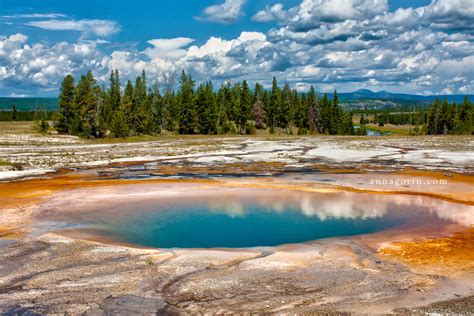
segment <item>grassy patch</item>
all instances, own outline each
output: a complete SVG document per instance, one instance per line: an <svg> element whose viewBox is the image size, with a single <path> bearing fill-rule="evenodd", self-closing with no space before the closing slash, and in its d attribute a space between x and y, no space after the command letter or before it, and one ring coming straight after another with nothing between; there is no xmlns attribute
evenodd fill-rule
<svg viewBox="0 0 474 316"><path fill-rule="evenodd" d="M34 122L30 121L1 121L0 124L0 133L24 134L29 134L36 133L36 131L34 127Z"/></svg>
<svg viewBox="0 0 474 316"><path fill-rule="evenodd" d="M375 124L366 124L366 127L374 131L385 132L389 132L393 134L404 135L410 135L410 125L398 125L386 124L383 126L379 126ZM415 127L411 127L412 132L414 128Z"/></svg>
<svg viewBox="0 0 474 316"><path fill-rule="evenodd" d="M17 170L23 170L23 164L19 163L10 162L8 161L0 160L0 167L12 167Z"/></svg>

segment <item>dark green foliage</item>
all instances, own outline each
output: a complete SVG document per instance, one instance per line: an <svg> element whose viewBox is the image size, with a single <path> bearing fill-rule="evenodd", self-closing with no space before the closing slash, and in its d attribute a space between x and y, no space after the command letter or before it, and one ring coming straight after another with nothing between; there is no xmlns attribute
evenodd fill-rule
<svg viewBox="0 0 474 316"><path fill-rule="evenodd" d="M74 79L71 75L67 75L64 79L61 85L61 89L59 97L60 114L58 117L56 124L56 128L59 132L66 133L72 133L72 121L75 114L75 108L74 104L75 100L75 92Z"/></svg>
<svg viewBox="0 0 474 316"><path fill-rule="evenodd" d="M446 97L441 105L440 99L436 99L428 113L428 116L426 124L424 128L427 134L433 135L440 134L471 134L474 132L473 127L473 123L474 109L467 96L459 107L453 102L450 106L447 101Z"/></svg>
<svg viewBox="0 0 474 316"><path fill-rule="evenodd" d="M245 134L250 135L255 135L257 130L255 126L252 123L248 122L245 127Z"/></svg>
<svg viewBox="0 0 474 316"><path fill-rule="evenodd" d="M439 126L440 107L440 103L439 99L436 99L433 104L432 108L429 112L428 117L427 130L427 134L433 135L438 133L439 128L438 124Z"/></svg>
<svg viewBox="0 0 474 316"><path fill-rule="evenodd" d="M366 125L362 125L358 128L353 130L355 131L354 132L353 134L358 135L367 135L367 130L365 126Z"/></svg>
<svg viewBox="0 0 474 316"><path fill-rule="evenodd" d="M364 117L364 124L372 123L377 124L380 126L384 126L384 124L401 125L410 125L415 126L413 125L419 124L418 125L426 123L427 117L427 112L425 111L400 112L392 113L389 111L385 111L381 113L375 113L373 121L367 121Z"/></svg>
<svg viewBox="0 0 474 316"><path fill-rule="evenodd" d="M474 115L474 110L473 106L469 101L466 96L464 100L459 109L457 115L455 119L454 128L457 133L464 134L472 134L474 131L473 127Z"/></svg>
<svg viewBox="0 0 474 316"><path fill-rule="evenodd" d="M242 88L239 103L239 112L238 121L241 132L241 133L245 130L247 130L247 121L249 118L251 113L252 105L252 99L250 90L247 81L244 80L242 83Z"/></svg>
<svg viewBox="0 0 474 316"><path fill-rule="evenodd" d="M255 86L254 93L252 100L251 118L254 122L254 126L258 129L264 129L265 127L265 121L266 115L264 103L265 95L262 85L261 85L257 83Z"/></svg>
<svg viewBox="0 0 474 316"><path fill-rule="evenodd" d="M12 110L11 119L12 121L16 121L17 119L17 110L15 105L12 105Z"/></svg>
<svg viewBox="0 0 474 316"><path fill-rule="evenodd" d="M179 128L179 134L193 134L197 133L199 128L198 123L198 117L196 108L196 104L194 94L194 87L195 83L193 79L183 71L181 76L180 83L180 92L179 96L181 113L180 117Z"/></svg>
<svg viewBox="0 0 474 316"><path fill-rule="evenodd" d="M130 132L129 127L127 123L123 109L118 109L112 119L110 129L112 136L120 138L124 138L128 136Z"/></svg>
<svg viewBox="0 0 474 316"><path fill-rule="evenodd" d="M355 131L353 123L352 113L344 112L341 109L339 118L338 129L337 133L341 135L352 135L356 132ZM366 136L367 132L365 132Z"/></svg>
<svg viewBox="0 0 474 316"><path fill-rule="evenodd" d="M100 88L97 86L96 81L91 71L89 71L85 76L82 76L76 88L74 106L74 112L76 116L72 125L73 125L72 133L89 138L95 138L100 136L99 134L97 117Z"/></svg>
<svg viewBox="0 0 474 316"><path fill-rule="evenodd" d="M38 130L43 133L44 133L48 131L50 126L49 127L49 123L45 120L43 120L45 119L41 120L40 125L39 123Z"/></svg>
<svg viewBox="0 0 474 316"><path fill-rule="evenodd" d="M291 129L291 125L293 120L293 97L292 92L288 84L285 84L281 96L281 104L279 107L279 116L278 125L282 128L286 128L287 132Z"/></svg>
<svg viewBox="0 0 474 316"><path fill-rule="evenodd" d="M304 127L303 128L299 128L298 131L298 135L304 135L308 134L308 130Z"/></svg>
<svg viewBox="0 0 474 316"><path fill-rule="evenodd" d="M150 116L147 123L149 133L153 134L157 134L161 133L162 125L162 113L163 109L162 102L163 101L158 89L153 89L155 90L150 91L149 96L148 94L149 111L151 111Z"/></svg>
<svg viewBox="0 0 474 316"><path fill-rule="evenodd" d="M278 122L280 106L280 89L277 84L276 78L274 76L272 84L272 88L269 102L265 110L267 114L267 122L271 129L271 132L274 132L275 127L278 126Z"/></svg>
<svg viewBox="0 0 474 316"><path fill-rule="evenodd" d="M107 92L103 97L104 105L103 103L103 108L101 112L103 117L102 123L104 128L110 127L115 113L119 110L121 103L121 98L120 83L119 74L118 70L116 70L111 72L110 79L110 86Z"/></svg>
<svg viewBox="0 0 474 316"><path fill-rule="evenodd" d="M405 110L397 112L391 112L387 110L380 112L366 111L361 113L361 125L369 123L379 124L379 126L384 126L384 124L403 125L410 125L410 134L417 135L426 134L430 135L463 134L473 134L473 126L474 108L466 96L463 102L459 107L454 101L450 105L445 97L442 102L438 99L435 100L429 109L418 109L414 108L410 111ZM367 121L364 115L366 113L374 114L373 121Z"/></svg>
<svg viewBox="0 0 474 316"><path fill-rule="evenodd" d="M228 82L215 91L211 82L203 82L197 86L191 76L183 71L180 78L178 91L174 91L174 76L165 77L166 86L162 94L157 87L148 88L147 78L144 71L132 82L128 80L122 92L118 70L113 70L110 75L109 87L99 87L91 72L81 78L75 86L73 76L67 75L62 84L60 98L61 109L55 116L56 127L59 131L90 138L96 138L108 136L117 137L146 134L151 135L165 131L178 132L182 134L224 134L228 133L255 134L258 129L268 128L270 133L293 133L296 127L299 134L354 134L352 115L342 110L336 91L330 100L326 93L319 101L313 86L307 93L300 93L285 83L282 90L274 77L271 91L265 91L261 84L256 84L253 92L245 80L240 83L232 84ZM453 114L451 105L445 108L445 117L455 117L460 122L457 126L463 125L466 120L466 115ZM446 124L449 131L451 125Z"/></svg>
<svg viewBox="0 0 474 316"><path fill-rule="evenodd" d="M314 111L315 111L313 106L311 105L308 110L308 116L307 121L308 121L307 125L311 133L315 133L317 131L315 123L315 116Z"/></svg>
<svg viewBox="0 0 474 316"><path fill-rule="evenodd" d="M160 123L161 121L160 130L175 131L176 127L176 108L177 110L176 102L176 98L173 90L167 90L164 96L161 101L161 118Z"/></svg>
<svg viewBox="0 0 474 316"><path fill-rule="evenodd" d="M47 120L47 115L43 105L43 107L38 111L39 110L35 110L34 114L35 118L34 120L35 122L35 126L38 131L42 133L45 133L49 130L50 126Z"/></svg>
<svg viewBox="0 0 474 316"><path fill-rule="evenodd" d="M199 126L199 134L217 134L218 128L218 113L217 106L215 98L213 91L213 87L211 82L207 82L200 85L197 91L196 96L196 106L198 118Z"/></svg>

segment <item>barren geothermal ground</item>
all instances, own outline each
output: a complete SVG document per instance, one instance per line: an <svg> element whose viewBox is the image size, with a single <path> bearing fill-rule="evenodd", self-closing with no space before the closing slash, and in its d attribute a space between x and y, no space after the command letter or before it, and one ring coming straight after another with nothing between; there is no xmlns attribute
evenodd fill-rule
<svg viewBox="0 0 474 316"><path fill-rule="evenodd" d="M101 143L62 136L32 134L27 130L8 132L4 130L0 136L0 312L4 314L111 314L181 314L268 313L273 314L304 313L473 313L474 306L474 139L470 137L385 137L193 138L156 138L137 142Z"/></svg>

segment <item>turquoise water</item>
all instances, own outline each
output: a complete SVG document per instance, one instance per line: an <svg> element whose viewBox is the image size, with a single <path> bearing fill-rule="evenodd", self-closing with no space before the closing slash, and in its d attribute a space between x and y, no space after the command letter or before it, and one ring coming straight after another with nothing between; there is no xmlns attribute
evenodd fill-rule
<svg viewBox="0 0 474 316"><path fill-rule="evenodd" d="M391 135L391 133L389 132L384 132L376 130L367 129L367 136L384 136Z"/></svg>
<svg viewBox="0 0 474 316"><path fill-rule="evenodd" d="M221 247L230 248L264 246L273 246L291 243L297 243L324 238L372 233L406 223L407 219L399 216L393 216L389 213L382 216L357 218L324 217L305 214L300 208L287 205L282 209L276 210L272 207L266 207L260 203L244 202L237 207L215 206L203 202L198 203L180 203L166 206L158 205L154 209L147 206L146 210L134 211L132 215L120 216L104 223L91 224L104 235L118 239L123 242L149 247L168 248L210 248Z"/></svg>

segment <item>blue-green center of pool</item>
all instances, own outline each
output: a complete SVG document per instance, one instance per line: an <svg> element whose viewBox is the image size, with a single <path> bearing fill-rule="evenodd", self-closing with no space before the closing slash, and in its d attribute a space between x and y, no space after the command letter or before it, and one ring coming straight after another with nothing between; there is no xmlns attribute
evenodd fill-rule
<svg viewBox="0 0 474 316"><path fill-rule="evenodd" d="M252 203L245 203L241 205L242 212L229 211L225 206L211 207L206 204L179 203L170 207L159 207L155 210L133 212L132 215L119 217L114 220L94 226L100 230L106 235L117 238L124 242L143 246L165 248L211 248L220 247L233 248L263 246L273 246L291 243L297 243L319 239L340 236L349 236L372 233L403 224L404 218L387 214L383 216L359 218L330 217L324 218L305 214L301 209L287 207L279 211Z"/></svg>

